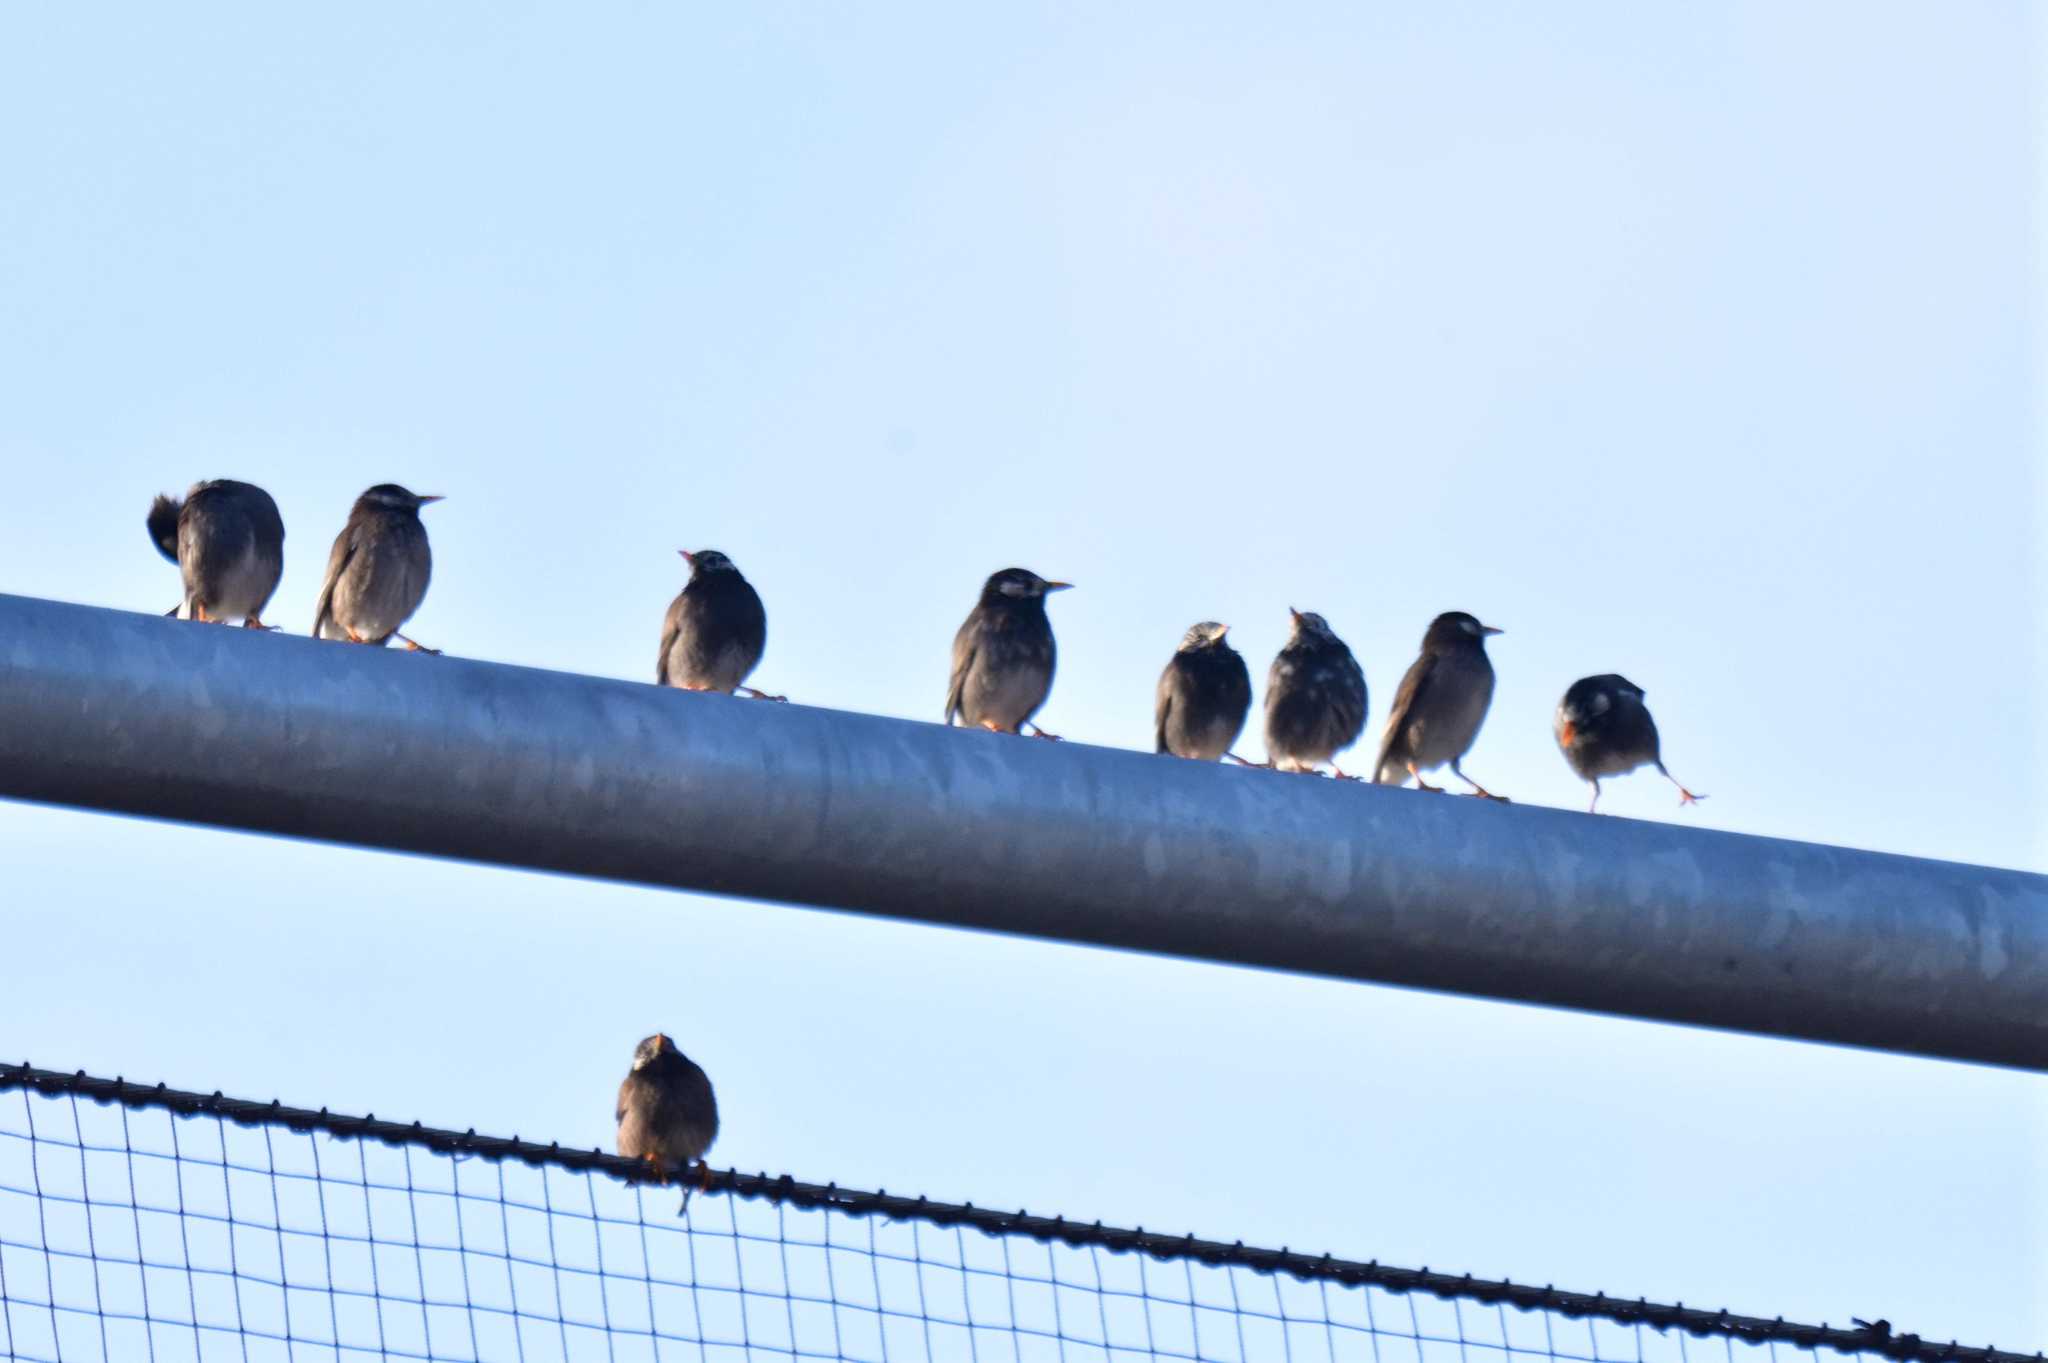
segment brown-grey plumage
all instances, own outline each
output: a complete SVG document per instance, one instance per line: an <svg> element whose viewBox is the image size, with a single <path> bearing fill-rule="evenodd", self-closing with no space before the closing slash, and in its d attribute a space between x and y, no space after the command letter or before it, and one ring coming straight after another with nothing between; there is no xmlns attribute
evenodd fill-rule
<svg viewBox="0 0 2048 1363"><path fill-rule="evenodd" d="M1681 807L1707 797L1692 793L1669 773L1661 761L1659 731L1644 702L1645 691L1618 674L1603 674L1580 679L1568 688L1554 715L1554 735L1570 768L1594 789L1588 812L1596 810L1602 777L1622 775L1650 763L1679 789Z"/></svg>
<svg viewBox="0 0 2048 1363"><path fill-rule="evenodd" d="M1229 753L1243 729L1251 700L1249 673L1242 656L1225 642L1228 626L1205 620L1191 627L1163 671L1157 687L1155 709L1155 751L1202 761L1217 761Z"/></svg>
<svg viewBox="0 0 2048 1363"><path fill-rule="evenodd" d="M1290 610L1293 632L1270 668L1265 705L1265 739L1271 763L1282 771L1312 772L1327 762L1338 777L1345 777L1334 761L1335 754L1355 742L1363 730L1368 710L1368 695L1365 677L1350 650L1320 615Z"/></svg>
<svg viewBox="0 0 2048 1363"><path fill-rule="evenodd" d="M282 575L284 528L276 503L262 487L234 480L219 479L195 482L182 500L158 494L145 520L152 540L164 556L179 566L183 585L182 601L169 613L181 618L223 622L239 620L248 626L262 628L261 616Z"/></svg>
<svg viewBox="0 0 2048 1363"><path fill-rule="evenodd" d="M617 1151L624 1158L648 1161L665 1175L703 1158L718 1135L719 1121L713 1088L705 1072L675 1047L667 1034L659 1033L642 1040L636 1048L631 1068L621 1084L616 1105Z"/></svg>
<svg viewBox="0 0 2048 1363"><path fill-rule="evenodd" d="M1056 665L1056 648L1044 601L1047 593L1066 589L1072 584L1046 580L1027 570L1011 567L988 577L978 602L958 631L953 645L951 673L944 720L1001 732L1020 733L1048 696ZM1034 725L1041 737L1055 737Z"/></svg>
<svg viewBox="0 0 2048 1363"><path fill-rule="evenodd" d="M335 540L316 608L313 636L382 646L395 636L412 649L431 652L397 632L420 606L431 578L432 560L427 533L419 515L420 508L442 498L417 495L396 484L379 484L368 489L355 501L345 526Z"/></svg>
<svg viewBox="0 0 2048 1363"><path fill-rule="evenodd" d="M766 632L765 610L757 592L726 555L716 550L679 551L691 564L691 578L667 610L656 672L657 683L692 690L730 693L741 689L757 696L764 694L742 685L764 655Z"/></svg>
<svg viewBox="0 0 2048 1363"><path fill-rule="evenodd" d="M1499 799L1462 772L1461 765L1485 718L1495 688L1495 673L1485 648L1485 638L1502 632L1465 612L1453 611L1436 616L1425 635L1419 657L1405 674L1395 696L1375 762L1374 783L1400 785L1413 776L1421 790L1438 790L1424 781L1420 773L1446 764L1480 796Z"/></svg>

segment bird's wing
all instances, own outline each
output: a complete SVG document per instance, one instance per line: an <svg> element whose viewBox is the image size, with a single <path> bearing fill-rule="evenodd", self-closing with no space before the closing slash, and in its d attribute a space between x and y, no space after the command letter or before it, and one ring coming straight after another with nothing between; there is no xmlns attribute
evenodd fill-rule
<svg viewBox="0 0 2048 1363"><path fill-rule="evenodd" d="M950 725L962 707L965 685L977 656L975 641L979 614L978 608L959 629L953 645L952 669L943 722Z"/></svg>
<svg viewBox="0 0 2048 1363"><path fill-rule="evenodd" d="M669 609L665 618L656 671L656 685L669 685L669 656L680 634L681 597L678 598Z"/></svg>
<svg viewBox="0 0 2048 1363"><path fill-rule="evenodd" d="M1434 654L1424 652L1410 667L1399 685L1388 716L1374 766L1374 779L1377 784L1406 778L1406 771L1400 772L1397 778L1389 778L1384 771L1391 754L1399 742L1412 708L1426 688L1436 660Z"/></svg>
<svg viewBox="0 0 2048 1363"><path fill-rule="evenodd" d="M628 1095L634 1086L634 1075L629 1074L620 1086L615 1107L615 1124L624 1121L629 1103Z"/></svg>
<svg viewBox="0 0 2048 1363"><path fill-rule="evenodd" d="M311 633L314 638L322 638L322 625L327 622L331 612L333 594L339 579L352 557L356 547L352 527L344 527L334 543L317 603Z"/></svg>
<svg viewBox="0 0 2048 1363"><path fill-rule="evenodd" d="M1172 685L1174 666L1170 661L1158 684L1155 708L1155 725L1156 753L1168 752L1167 737L1167 726L1173 703L1173 689Z"/></svg>

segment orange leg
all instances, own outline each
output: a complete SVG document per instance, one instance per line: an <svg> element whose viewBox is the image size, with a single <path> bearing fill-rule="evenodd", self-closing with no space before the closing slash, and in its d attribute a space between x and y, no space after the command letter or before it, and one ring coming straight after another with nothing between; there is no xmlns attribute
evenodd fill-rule
<svg viewBox="0 0 2048 1363"><path fill-rule="evenodd" d="M212 622L212 618L207 611L204 603L194 600L193 605L193 618L201 622Z"/></svg>
<svg viewBox="0 0 2048 1363"><path fill-rule="evenodd" d="M424 653L437 656L441 653L441 650L424 646L405 636L394 632L394 636L400 639L406 646L408 651Z"/></svg>
<svg viewBox="0 0 2048 1363"><path fill-rule="evenodd" d="M1415 782L1419 790L1434 793L1443 793L1443 788L1431 785L1424 780L1418 767L1414 762L1406 763L1409 774Z"/></svg>
<svg viewBox="0 0 2048 1363"><path fill-rule="evenodd" d="M1510 803L1509 798L1496 795L1487 790L1479 783L1463 773L1458 764L1454 762L1452 766L1453 773L1460 779L1473 787L1470 795L1501 803Z"/></svg>
<svg viewBox="0 0 2048 1363"><path fill-rule="evenodd" d="M1698 802L1708 797L1690 791L1664 768L1660 761L1657 765L1658 771L1678 789L1681 797L1680 804L1681 808Z"/></svg>
<svg viewBox="0 0 2048 1363"><path fill-rule="evenodd" d="M1049 732L1035 722L1031 722L1032 736L1049 741L1063 741L1060 736ZM1019 733L1023 730L1020 724Z"/></svg>

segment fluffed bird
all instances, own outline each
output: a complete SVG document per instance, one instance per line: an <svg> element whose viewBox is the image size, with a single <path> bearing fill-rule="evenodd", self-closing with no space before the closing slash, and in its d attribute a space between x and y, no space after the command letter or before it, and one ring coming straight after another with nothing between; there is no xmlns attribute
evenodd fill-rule
<svg viewBox="0 0 2048 1363"><path fill-rule="evenodd" d="M1461 771L1462 757L1468 752L1486 716L1495 686L1495 673L1485 648L1485 638L1502 632L1459 610L1438 615L1427 629L1419 656L1401 680L1384 730L1375 765L1374 783L1400 786L1412 776L1421 790L1439 791L1422 779L1422 773L1448 763L1453 773L1482 797L1501 800Z"/></svg>
<svg viewBox="0 0 2048 1363"><path fill-rule="evenodd" d="M1046 594L1070 588L1070 583L1047 580L1023 568L1007 568L988 577L978 602L958 631L953 645L951 678L945 706L945 723L960 722L998 732L1020 733L1048 696L1056 665L1056 647L1044 600ZM1057 738L1033 723L1037 737Z"/></svg>
<svg viewBox="0 0 2048 1363"><path fill-rule="evenodd" d="M421 496L395 484L380 484L367 489L355 502L344 527L335 540L316 607L313 636L382 646L395 636L412 651L435 652L397 632L423 601L431 576L432 562L427 532L419 516L420 507L443 499L439 495Z"/></svg>
<svg viewBox="0 0 2048 1363"><path fill-rule="evenodd" d="M1271 665L1265 702L1265 739L1271 763L1282 771L1311 772L1326 762L1340 779L1348 779L1334 761L1335 754L1355 742L1363 731L1369 705L1365 676L1349 649L1319 614L1290 610L1292 625L1291 637Z"/></svg>
<svg viewBox="0 0 2048 1363"><path fill-rule="evenodd" d="M704 1070L679 1051L665 1033L656 1033L637 1044L629 1072L619 1087L615 1113L617 1151L623 1158L645 1161L655 1169L662 1182L692 1162L701 1161L715 1140L720 1126L713 1088Z"/></svg>
<svg viewBox="0 0 2048 1363"><path fill-rule="evenodd" d="M1205 761L1216 761L1229 754L1243 728L1252 698L1249 673L1242 656L1225 641L1229 626L1206 620L1189 628L1161 675L1156 692L1155 719L1156 752Z"/></svg>
<svg viewBox="0 0 2048 1363"><path fill-rule="evenodd" d="M657 667L657 683L693 691L742 692L755 697L782 700L742 684L764 655L766 632L765 610L757 592L725 554L711 548L698 551L679 551L692 568L689 581L667 610Z"/></svg>
<svg viewBox="0 0 2048 1363"><path fill-rule="evenodd" d="M1707 797L1693 793L1668 772L1661 760L1659 733L1644 700L1644 690L1616 673L1582 678L1568 688L1554 715L1554 732L1561 751L1573 771L1593 787L1588 813L1597 808L1601 778L1625 774L1649 763L1679 789L1681 807Z"/></svg>
<svg viewBox="0 0 2048 1363"><path fill-rule="evenodd" d="M182 500L158 494L145 518L149 534L161 553L179 566L183 583L182 602L168 614L187 619L220 622L240 620L248 627L265 628L260 618L282 575L284 527L276 502L264 489L245 482L221 479L195 482Z"/></svg>

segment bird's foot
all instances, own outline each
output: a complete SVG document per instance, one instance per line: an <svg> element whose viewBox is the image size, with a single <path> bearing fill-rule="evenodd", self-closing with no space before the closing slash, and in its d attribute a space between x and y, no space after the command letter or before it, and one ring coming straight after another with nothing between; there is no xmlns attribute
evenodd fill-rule
<svg viewBox="0 0 2048 1363"><path fill-rule="evenodd" d="M698 1164L693 1188L689 1182L684 1184L682 1197L678 1210L678 1217L687 1216L688 1208L693 1193L700 1191L708 1193L712 1183L712 1170L708 1163L700 1160Z"/></svg>
<svg viewBox="0 0 2048 1363"><path fill-rule="evenodd" d="M1444 793L1444 788L1427 783L1418 773L1414 777L1416 788L1420 791L1435 793Z"/></svg>
<svg viewBox="0 0 2048 1363"><path fill-rule="evenodd" d="M1031 726L1031 736L1044 740L1057 742L1064 741L1059 735L1048 732L1033 722Z"/></svg>
<svg viewBox="0 0 2048 1363"><path fill-rule="evenodd" d="M788 703L788 696L770 694L755 688L744 686L736 688L748 697L778 703Z"/></svg>
<svg viewBox="0 0 2048 1363"><path fill-rule="evenodd" d="M408 651L437 656L441 655L441 650L422 645L402 634L393 634L405 644Z"/></svg>
<svg viewBox="0 0 2048 1363"><path fill-rule="evenodd" d="M366 644L370 642L353 628L347 628L345 631L347 637L350 642L360 644Z"/></svg>
<svg viewBox="0 0 2048 1363"><path fill-rule="evenodd" d="M1479 798L1498 803L1512 803L1510 798L1493 793L1483 788L1475 786L1475 790L1465 793L1470 797Z"/></svg>
<svg viewBox="0 0 2048 1363"><path fill-rule="evenodd" d="M200 622L212 623L213 619L208 613L203 603L194 602L192 609L192 618Z"/></svg>
<svg viewBox="0 0 2048 1363"><path fill-rule="evenodd" d="M653 1181L664 1186L670 1182L669 1171L656 1154L648 1152L638 1157L648 1165L651 1172Z"/></svg>
<svg viewBox="0 0 2048 1363"><path fill-rule="evenodd" d="M1229 761L1244 767L1262 768L1271 766L1271 762L1255 763L1232 752L1226 752L1224 756Z"/></svg>
<svg viewBox="0 0 2048 1363"><path fill-rule="evenodd" d="M1680 807L1695 804L1709 797L1693 793L1682 785L1678 787L1680 794Z"/></svg>
<svg viewBox="0 0 2048 1363"><path fill-rule="evenodd" d="M1009 733L1014 731L1005 728L993 720L983 719L978 726L991 733Z"/></svg>
<svg viewBox="0 0 2048 1363"><path fill-rule="evenodd" d="M1363 781L1364 778L1351 776L1345 772L1333 761L1330 765L1332 776L1336 779L1342 781Z"/></svg>
<svg viewBox="0 0 2048 1363"><path fill-rule="evenodd" d="M277 632L281 627L266 625L255 614L245 618L244 627L260 631Z"/></svg>

